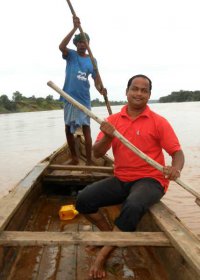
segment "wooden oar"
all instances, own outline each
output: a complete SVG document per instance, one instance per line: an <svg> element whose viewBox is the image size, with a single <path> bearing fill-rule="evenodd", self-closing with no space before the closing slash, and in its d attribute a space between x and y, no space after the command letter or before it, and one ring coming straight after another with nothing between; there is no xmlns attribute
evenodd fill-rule
<svg viewBox="0 0 200 280"><path fill-rule="evenodd" d="M80 32L82 35L85 41L86 47L88 51L90 57L94 68L97 73L100 83L101 88L104 88L102 80L96 63L90 48L86 38L85 33L84 33L82 28L80 24L79 28ZM112 114L112 112L108 99L107 94L102 95L104 96L104 100L107 107L107 109L109 114ZM71 11L72 15L76 17L76 14L70 1L71 0L66 0L68 4Z"/></svg>
<svg viewBox="0 0 200 280"><path fill-rule="evenodd" d="M126 146L141 158L158 170L162 172L164 167L160 164L149 157L141 151L135 146L131 143L122 135L116 130L114 132L114 136L116 137ZM89 110L84 106L75 100L70 96L62 90L51 81L50 81L46 84L49 86L57 92L62 96L69 102L73 104L76 107L81 110L89 116L94 120L100 124L104 121L97 117L94 113ZM200 194L196 192L196 191L192 189L183 182L182 182L180 178L178 178L174 181L197 198L197 202L199 202L200 200Z"/></svg>

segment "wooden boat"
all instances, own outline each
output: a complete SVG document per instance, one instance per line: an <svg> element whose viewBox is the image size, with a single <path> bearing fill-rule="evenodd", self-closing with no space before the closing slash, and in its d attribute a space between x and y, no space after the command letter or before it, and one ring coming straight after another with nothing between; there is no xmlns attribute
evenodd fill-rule
<svg viewBox="0 0 200 280"><path fill-rule="evenodd" d="M66 221L60 220L58 213L61 206L75 202L77 192L90 183L112 175L113 169L113 160L107 156L97 159L93 158L94 166L85 166L85 148L82 136L77 135L76 140L80 163L76 166L66 165L70 154L67 146L65 145L35 166L25 178L20 181L13 191L0 200L0 279L34 279L81 280L88 279L88 273L89 267L94 258L98 248L93 252L85 251L85 245L117 245L118 247L111 255L107 263L107 279L118 279L169 280L193 280L200 279L200 246L199 237L191 233L162 202L153 206L139 224L137 232L131 233L123 233L101 232L91 224L80 214L73 219ZM120 206L104 208L104 213L111 223L118 212Z"/></svg>

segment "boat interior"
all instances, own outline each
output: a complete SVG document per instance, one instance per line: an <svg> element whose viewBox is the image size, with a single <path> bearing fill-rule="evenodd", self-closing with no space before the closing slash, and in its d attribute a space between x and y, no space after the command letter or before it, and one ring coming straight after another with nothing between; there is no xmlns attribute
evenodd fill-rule
<svg viewBox="0 0 200 280"><path fill-rule="evenodd" d="M78 192L88 184L111 175L113 171L113 161L107 156L98 160L94 159L94 166L85 166L84 142L78 136L79 157L80 161L78 166L67 165L69 158L69 151L65 145L39 164L19 184L13 197L8 198L14 204L13 209L2 224L3 230L0 240L0 266L0 279L32 279L83 280L90 279L88 275L89 269L100 247L106 244L118 246L109 257L106 266L107 275L105 279L170 280L193 280L198 279L198 273L176 249L159 225L158 220L163 221L169 227L169 221L175 219L172 212L165 222L166 208L160 203L143 217L134 236L127 233L122 234L102 233L81 214L70 220L60 220L59 213L61 206L74 204ZM120 211L120 205L101 209L111 224ZM19 198L23 191L23 199ZM5 204L10 205L5 198ZM6 213L10 212L7 207ZM180 229L175 228L176 232Z"/></svg>

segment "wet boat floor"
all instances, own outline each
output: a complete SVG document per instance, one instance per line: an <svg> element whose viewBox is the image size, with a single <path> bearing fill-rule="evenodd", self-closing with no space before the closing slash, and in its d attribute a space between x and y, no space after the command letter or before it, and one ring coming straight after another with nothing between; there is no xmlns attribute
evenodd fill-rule
<svg viewBox="0 0 200 280"><path fill-rule="evenodd" d="M68 246L54 246L6 248L3 270L0 274L0 279L10 279L23 280L32 279L43 280L47 279L66 280L85 280L90 279L88 275L89 269L99 249L98 247L91 252L85 251L85 246L70 245ZM106 267L107 275L105 279L128 279L141 280L166 279L165 274L162 270L158 260L156 260L150 248L138 247L133 248L117 248L109 257ZM52 197L44 195L39 198L31 210L30 217L24 230L29 231L87 231L98 230L86 220L82 215L78 215L75 219L68 221L61 221L59 218L59 210L62 205L72 204L74 199L61 196Z"/></svg>

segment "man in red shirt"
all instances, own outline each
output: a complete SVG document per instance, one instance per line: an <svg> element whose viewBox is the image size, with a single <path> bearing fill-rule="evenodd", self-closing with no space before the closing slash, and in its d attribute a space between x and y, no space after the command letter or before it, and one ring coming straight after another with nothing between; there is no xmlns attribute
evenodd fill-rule
<svg viewBox="0 0 200 280"><path fill-rule="evenodd" d="M103 156L112 146L114 158L114 176L87 186L78 196L76 206L77 210L82 213L102 231L126 231L131 232L136 230L137 225L142 217L151 206L159 201L165 193L168 187L169 180L174 180L179 177L184 164L184 155L177 137L172 127L166 119L152 111L147 104L151 94L152 84L151 80L145 75L135 75L128 82L126 92L128 104L122 108L121 112L111 115L101 125L101 130L93 147L94 154L97 158ZM106 275L104 264L109 254L116 247L110 246L103 246L99 252L94 263L90 269L89 276L95 278L104 278ZM126 138L135 146L148 156L159 163L164 166L163 173L157 170L135 154L121 143L119 139L114 137L113 133L115 129L121 133ZM120 215L116 218L114 228L112 229L98 208L117 204L122 204ZM165 166L163 149L171 156L172 160L171 166Z"/></svg>

